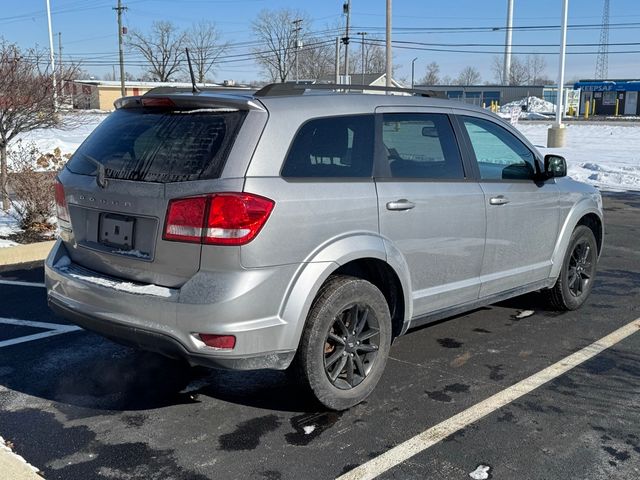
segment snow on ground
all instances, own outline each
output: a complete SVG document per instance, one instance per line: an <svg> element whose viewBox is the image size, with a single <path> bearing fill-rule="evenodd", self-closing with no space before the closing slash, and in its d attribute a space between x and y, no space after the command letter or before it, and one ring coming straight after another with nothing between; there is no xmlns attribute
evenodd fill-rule
<svg viewBox="0 0 640 480"><path fill-rule="evenodd" d="M566 124L566 147L546 149L547 132L551 124L537 124L520 122L517 127L543 154L552 153L564 156L567 160L569 176L579 181L591 184L603 190L619 191L624 190L640 191L640 123L624 125L576 123Z"/></svg>
<svg viewBox="0 0 640 480"><path fill-rule="evenodd" d="M0 238L0 248L3 248L16 246L19 245L15 242L8 240L7 240Z"/></svg>
<svg viewBox="0 0 640 480"><path fill-rule="evenodd" d="M62 154L72 154L84 140L107 115L106 113L95 113L97 112L85 113L80 113L65 114L62 126L58 128L39 129L19 135L14 139L12 143L20 140L30 143L34 143L41 153L52 153L55 148L59 148Z"/></svg>
<svg viewBox="0 0 640 480"><path fill-rule="evenodd" d="M16 245L15 243L8 240L3 240L2 238L18 233L22 231L20 228L16 219L12 214L14 213L12 208L8 213L0 210L0 247L6 247Z"/></svg>

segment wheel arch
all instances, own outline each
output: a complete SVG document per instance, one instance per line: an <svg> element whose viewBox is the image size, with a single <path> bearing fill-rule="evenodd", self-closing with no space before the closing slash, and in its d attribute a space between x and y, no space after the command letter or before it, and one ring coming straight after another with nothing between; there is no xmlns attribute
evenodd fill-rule
<svg viewBox="0 0 640 480"><path fill-rule="evenodd" d="M575 205L567 216L561 228L559 237L554 250L552 258L552 267L550 277L555 279L559 276L566 251L568 247L571 236L576 227L580 225L584 225L590 228L594 233L598 249L598 256L602 251L604 239L604 226L601 211L593 203L590 199L585 199Z"/></svg>
<svg viewBox="0 0 640 480"><path fill-rule="evenodd" d="M284 322L296 327L289 329L289 337L286 343L297 348L312 304L322 286L331 275L340 274L352 275L370 281L381 290L388 302L392 316L393 337L403 334L407 329L412 312L410 280L407 266L402 257L398 258L398 254L387 254L386 241L379 236L371 234L357 234L338 239L317 250L306 263L301 264L290 284L280 310L280 316Z"/></svg>

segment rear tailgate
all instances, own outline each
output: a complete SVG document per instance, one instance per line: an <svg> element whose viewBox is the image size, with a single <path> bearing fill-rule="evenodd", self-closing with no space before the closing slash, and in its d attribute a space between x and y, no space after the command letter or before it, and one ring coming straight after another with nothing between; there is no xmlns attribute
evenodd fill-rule
<svg viewBox="0 0 640 480"><path fill-rule="evenodd" d="M197 195L203 192L234 191L242 188L242 179L183 182L175 184L165 184L110 180L108 186L104 191L97 186L94 177L74 174L66 170L59 175L65 190L72 228L61 235L72 261L89 269L112 276L143 283L150 283L170 287L179 287L200 269L201 244L176 242L163 240L163 227L169 199Z"/></svg>
<svg viewBox="0 0 640 480"><path fill-rule="evenodd" d="M163 240L164 222L170 199L227 191L242 191L243 177L220 178L227 160L240 155L246 155L247 138L235 148L236 138L242 128L248 112L227 107L211 108L194 110L135 108L118 110L102 123L79 148L60 175L71 222L60 221L61 235L72 261L94 271L136 282L149 283L170 287L179 287L199 270L202 245L198 244ZM245 123L255 130L255 119ZM230 255L238 247L226 247Z"/></svg>

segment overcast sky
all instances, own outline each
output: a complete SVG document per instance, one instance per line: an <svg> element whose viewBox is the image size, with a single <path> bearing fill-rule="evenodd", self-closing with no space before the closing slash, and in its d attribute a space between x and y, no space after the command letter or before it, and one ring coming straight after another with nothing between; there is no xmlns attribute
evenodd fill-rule
<svg viewBox="0 0 640 480"><path fill-rule="evenodd" d="M482 73L482 81L494 81L491 66L493 56L503 52L507 0L395 0L393 5L394 63L401 66L393 76L410 80L411 60L416 57L416 78L423 76L426 64L433 61L440 63L442 75L456 76L466 65L474 66ZM303 11L313 20L302 27L309 32L326 32L328 27L343 25L342 0L304 1L278 0L122 0L128 8L123 23L130 29L146 30L154 20L169 20L184 28L203 19L214 21L232 47L226 55L236 55L227 59L216 70L215 79L253 80L262 78L260 72L249 55L252 41L251 22L261 9L293 8ZM83 59L85 70L100 77L117 64L117 34L115 0L50 0L57 52L57 32L62 32L63 58ZM539 53L545 55L547 75L554 80L557 76L559 29L562 0L515 0L513 41L515 54ZM566 79L593 78L604 0L570 0L568 44L567 70ZM640 0L611 0L609 78L640 78ZM45 0L4 0L0 15L0 36L26 47L35 45L48 46ZM369 38L384 39L385 0L352 0L352 32L367 31ZM328 32L327 39L335 38L336 33ZM135 62L135 55L126 55L129 61ZM359 44L353 42L350 48L359 49ZM137 74L138 67L130 67Z"/></svg>

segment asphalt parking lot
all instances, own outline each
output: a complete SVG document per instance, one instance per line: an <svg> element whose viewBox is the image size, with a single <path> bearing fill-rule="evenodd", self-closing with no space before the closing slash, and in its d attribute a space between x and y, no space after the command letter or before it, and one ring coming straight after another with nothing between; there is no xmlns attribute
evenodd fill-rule
<svg viewBox="0 0 640 480"><path fill-rule="evenodd" d="M578 351L640 317L640 194L622 193L605 196L606 239L595 288L586 306L577 312L560 313L547 310L535 293L413 331L394 342L386 372L373 395L364 403L343 413L321 411L281 372L224 372L190 368L168 359L122 347L93 334L71 328L47 309L40 264L0 272L0 348L0 435L13 443L15 451L41 470L47 479L333 479L379 456L390 449ZM532 479L628 479L640 477L640 332L631 335L578 366L381 473L380 478L413 479L515 478ZM532 309L532 316L518 315Z"/></svg>

